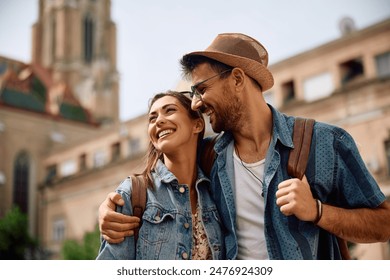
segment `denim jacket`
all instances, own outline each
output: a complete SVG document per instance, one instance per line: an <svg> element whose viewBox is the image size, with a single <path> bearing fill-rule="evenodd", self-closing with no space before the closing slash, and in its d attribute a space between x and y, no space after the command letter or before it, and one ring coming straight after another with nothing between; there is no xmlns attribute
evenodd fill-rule
<svg viewBox="0 0 390 280"><path fill-rule="evenodd" d="M143 216L135 253L134 241L134 237L126 237L124 241L118 244L110 244L103 239L97 259L140 259L146 260L191 259L192 233L192 221L189 191L187 185L180 185L175 177L160 160L158 162L155 169L152 173L152 177L154 181L155 187L147 190L147 203ZM203 224L212 253L213 259L221 259L225 258L224 247L219 216L215 205L210 196L210 181L203 174L200 168L198 168L198 176L195 187L198 195L198 201L201 212ZM131 195L131 179L127 178L119 186L116 191L121 194L125 202L124 207L118 207L117 212L132 216Z"/></svg>
<svg viewBox="0 0 390 280"><path fill-rule="evenodd" d="M311 222L301 221L294 216L287 217L281 213L276 203L276 194L278 183L291 178L287 173L287 164L289 152L293 147L292 134L294 117L284 115L270 106L273 116L273 130L272 139L266 157L265 165L263 193L265 201L265 210L264 219L267 248L270 259L341 259L335 236L319 228ZM343 129L324 123L316 122L314 128L306 175L314 197L325 203L344 208L376 207L385 201L385 197L366 167L351 136ZM235 259L237 255L236 215L235 196L234 178L233 159L234 142L232 134L227 132L222 135L215 145L217 156L211 171L212 193L227 232L225 236L226 255L228 259Z"/></svg>

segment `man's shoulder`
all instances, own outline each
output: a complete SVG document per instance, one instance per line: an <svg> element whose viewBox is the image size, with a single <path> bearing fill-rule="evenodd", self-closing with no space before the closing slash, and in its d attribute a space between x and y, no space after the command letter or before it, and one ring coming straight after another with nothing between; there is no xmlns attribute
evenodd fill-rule
<svg viewBox="0 0 390 280"><path fill-rule="evenodd" d="M314 132L316 136L322 137L327 135L336 139L337 140L342 140L346 138L352 138L350 134L343 128L339 126L332 124L320 121L316 121L314 127Z"/></svg>

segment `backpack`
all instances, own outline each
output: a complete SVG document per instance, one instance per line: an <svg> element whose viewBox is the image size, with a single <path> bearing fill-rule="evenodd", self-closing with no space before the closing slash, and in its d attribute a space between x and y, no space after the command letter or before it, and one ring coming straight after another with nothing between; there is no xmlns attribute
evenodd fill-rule
<svg viewBox="0 0 390 280"><path fill-rule="evenodd" d="M296 118L294 123L293 136L294 149L290 151L288 163L288 174L292 177L302 180L306 169L311 143L312 134L315 120L311 119L300 118ZM346 240L336 236L338 244L342 259L349 260L351 259L348 248Z"/></svg>
<svg viewBox="0 0 390 280"><path fill-rule="evenodd" d="M305 173L308 159L315 120L303 118L296 118L294 123L293 136L294 149L290 151L288 163L288 174L292 177L302 179ZM143 180L139 180L138 176L132 175L131 177L133 185L131 200L133 208L133 215L138 217L142 220L143 211L144 211L146 203L146 187ZM214 149L214 145L221 135L220 133L208 139L203 146L200 162L201 167L207 177L210 176L212 166L216 156ZM348 249L347 243L344 239L337 237L337 240L341 255L343 259L351 259ZM134 231L135 245L138 237L139 228Z"/></svg>

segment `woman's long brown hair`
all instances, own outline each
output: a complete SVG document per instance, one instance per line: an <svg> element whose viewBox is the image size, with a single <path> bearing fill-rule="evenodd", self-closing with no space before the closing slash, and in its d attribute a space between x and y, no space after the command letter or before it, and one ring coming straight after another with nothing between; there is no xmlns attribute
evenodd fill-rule
<svg viewBox="0 0 390 280"><path fill-rule="evenodd" d="M151 141L149 141L148 150L146 155L145 164L145 169L139 174L135 174L141 176L146 184L150 189L154 187L153 179L151 173L155 167L157 162L159 159L163 160L163 153L155 148ZM170 96L176 98L187 111L190 118L195 120L200 119L204 122L204 119L202 115L199 111L195 111L191 109L191 99L186 96L183 92L169 91L163 93L158 93L150 100L148 113L152 105L159 99L166 96ZM198 139L198 148L204 136L205 130L205 125L203 129L199 134Z"/></svg>

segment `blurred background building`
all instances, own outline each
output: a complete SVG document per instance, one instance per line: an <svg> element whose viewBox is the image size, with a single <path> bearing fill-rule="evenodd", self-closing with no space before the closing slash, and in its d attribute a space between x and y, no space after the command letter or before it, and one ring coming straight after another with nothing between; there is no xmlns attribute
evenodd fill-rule
<svg viewBox="0 0 390 280"><path fill-rule="evenodd" d="M116 68L116 25L111 19L111 1L45 1L39 0L39 18L33 27L32 57L31 64L0 56L0 219L15 204L28 216L30 234L39 239L49 258L58 259L63 242L67 239L81 240L86 232L92 231L96 227L98 207L105 198L129 174L140 171L148 143L146 114L122 123L119 119L118 72ZM275 79L275 86L265 93L266 101L286 113L311 118L343 127L355 138L364 160L385 194L390 197L390 19L357 31L352 19L346 18L340 22L341 38L281 61L270 66ZM371 244L358 244L351 249L354 257L360 259L390 259L390 242ZM189 84L183 80L176 89L188 89Z"/></svg>

